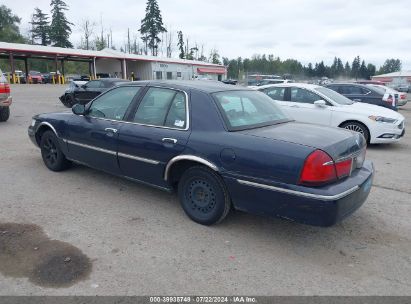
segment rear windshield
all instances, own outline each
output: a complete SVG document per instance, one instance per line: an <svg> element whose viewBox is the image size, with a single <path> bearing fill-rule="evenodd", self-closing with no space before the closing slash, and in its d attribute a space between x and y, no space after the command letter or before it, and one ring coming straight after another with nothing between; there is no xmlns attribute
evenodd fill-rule
<svg viewBox="0 0 411 304"><path fill-rule="evenodd" d="M223 116L227 126L230 131L243 130L250 129L258 127L267 126L284 122L291 120L286 114L285 115L272 99L263 93L256 91L226 91L213 94L214 97L217 102L217 105Z"/></svg>
<svg viewBox="0 0 411 304"><path fill-rule="evenodd" d="M354 103L355 102L342 95L336 92L335 91L325 87L318 87L314 90L324 95L333 101L339 104L344 105L349 105Z"/></svg>

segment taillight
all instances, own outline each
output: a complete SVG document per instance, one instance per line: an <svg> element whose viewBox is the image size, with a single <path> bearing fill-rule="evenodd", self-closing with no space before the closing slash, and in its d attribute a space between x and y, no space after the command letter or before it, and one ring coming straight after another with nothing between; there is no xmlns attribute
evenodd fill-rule
<svg viewBox="0 0 411 304"><path fill-rule="evenodd" d="M320 150L316 150L309 155L305 161L301 174L300 179L300 184L312 186L319 185L331 182L337 179L336 169L333 161L331 157L325 152Z"/></svg>
<svg viewBox="0 0 411 304"><path fill-rule="evenodd" d="M9 84L5 83L0 83L0 94L6 94L4 93L9 94L10 92L10 88Z"/></svg>
<svg viewBox="0 0 411 304"><path fill-rule="evenodd" d="M335 164L337 175L338 178L342 178L350 175L352 167L352 158L348 158L350 159L345 160L335 163Z"/></svg>
<svg viewBox="0 0 411 304"><path fill-rule="evenodd" d="M401 94L400 98L402 99L406 99L407 95L406 97L406 94Z"/></svg>
<svg viewBox="0 0 411 304"><path fill-rule="evenodd" d="M334 162L328 154L321 150L316 150L307 157L304 164L303 169L301 173L300 180L300 184L310 186L316 186L332 182L339 179L349 176L351 172L353 164L351 163L353 162L352 158L346 159L338 162Z"/></svg>

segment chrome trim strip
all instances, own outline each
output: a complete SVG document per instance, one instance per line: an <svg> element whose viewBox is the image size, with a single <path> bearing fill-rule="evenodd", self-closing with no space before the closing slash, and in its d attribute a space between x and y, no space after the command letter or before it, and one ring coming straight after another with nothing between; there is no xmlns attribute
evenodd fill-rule
<svg viewBox="0 0 411 304"><path fill-rule="evenodd" d="M151 164L156 165L160 163L159 161L145 158L140 157L119 152L118 155L120 157L126 158L143 162Z"/></svg>
<svg viewBox="0 0 411 304"><path fill-rule="evenodd" d="M45 125L46 126L50 127L55 134L56 136L60 138L60 137L53 126L54 125L49 124L51 123L45 122L41 122L37 127L35 133L37 133L37 132L41 126Z"/></svg>
<svg viewBox="0 0 411 304"><path fill-rule="evenodd" d="M75 141L67 140L66 139L66 143L78 146L85 148L91 149L96 151L105 153L113 155L117 155L117 152L93 146L76 142Z"/></svg>
<svg viewBox="0 0 411 304"><path fill-rule="evenodd" d="M209 161L200 157L192 155L180 155L173 158L167 163L164 174L164 180L167 181L169 176L169 172L173 164L179 161L186 160L197 162L207 166L208 167L215 171L219 171L217 166L212 163Z"/></svg>
<svg viewBox="0 0 411 304"><path fill-rule="evenodd" d="M256 183L248 181L242 180L237 179L237 182L243 185L245 185L263 189L285 193L299 196L326 201L338 200L356 191L361 187L357 186L356 186L348 190L343 192L336 195L329 196L327 195L321 195L309 193L302 192L288 189L281 188L264 184Z"/></svg>

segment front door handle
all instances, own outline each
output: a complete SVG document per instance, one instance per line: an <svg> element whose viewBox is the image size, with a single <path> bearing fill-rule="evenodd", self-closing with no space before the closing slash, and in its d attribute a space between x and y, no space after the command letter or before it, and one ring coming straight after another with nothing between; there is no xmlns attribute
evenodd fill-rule
<svg viewBox="0 0 411 304"><path fill-rule="evenodd" d="M175 144L177 143L177 139L171 138L163 138L162 141L164 143L168 143Z"/></svg>
<svg viewBox="0 0 411 304"><path fill-rule="evenodd" d="M353 101L357 102L361 102L363 100L356 98L358 99L353 99Z"/></svg>
<svg viewBox="0 0 411 304"><path fill-rule="evenodd" d="M299 108L299 106L297 105L292 105L289 107L295 108Z"/></svg>
<svg viewBox="0 0 411 304"><path fill-rule="evenodd" d="M105 131L108 132L112 133L116 133L119 131L117 129L113 128L105 128Z"/></svg>

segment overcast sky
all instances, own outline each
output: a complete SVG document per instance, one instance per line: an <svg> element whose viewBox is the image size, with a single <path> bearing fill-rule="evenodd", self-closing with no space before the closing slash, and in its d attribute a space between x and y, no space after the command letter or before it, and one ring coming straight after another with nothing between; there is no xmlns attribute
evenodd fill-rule
<svg viewBox="0 0 411 304"><path fill-rule="evenodd" d="M329 65L335 56L351 62L356 55L379 66L387 58L398 58L402 60L404 69L411 69L411 6L409 0L271 0L158 0L164 23L175 32L181 29L189 38L192 45L196 40L199 45L204 44L206 49L217 48L222 56L231 58L250 57L254 54L273 54L284 59L293 58L301 61L305 64L323 60ZM69 20L75 24L71 39L75 45L79 44L81 35L80 24L86 17L97 22L96 32L99 31L100 16L102 16L105 30L112 28L114 42L118 47L125 44L128 28L136 34L145 12L146 0L65 0L70 8L67 14ZM36 6L48 13L50 8L50 0L3 0L2 2L22 18L22 32L28 31L30 17ZM173 54L177 57L177 49ZM178 40L175 33L174 41Z"/></svg>

